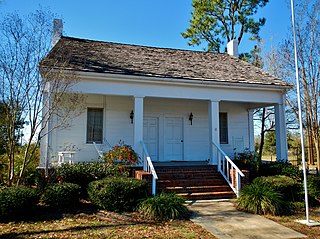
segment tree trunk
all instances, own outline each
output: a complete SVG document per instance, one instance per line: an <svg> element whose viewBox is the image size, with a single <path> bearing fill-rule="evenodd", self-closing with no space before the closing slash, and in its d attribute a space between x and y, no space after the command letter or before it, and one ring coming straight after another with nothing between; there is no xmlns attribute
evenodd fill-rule
<svg viewBox="0 0 320 239"><path fill-rule="evenodd" d="M263 149L264 145L265 133L265 118L266 110L267 109L263 108L261 120L261 128L260 137L261 135L260 142L259 153L258 157L258 161L261 162L262 158Z"/></svg>

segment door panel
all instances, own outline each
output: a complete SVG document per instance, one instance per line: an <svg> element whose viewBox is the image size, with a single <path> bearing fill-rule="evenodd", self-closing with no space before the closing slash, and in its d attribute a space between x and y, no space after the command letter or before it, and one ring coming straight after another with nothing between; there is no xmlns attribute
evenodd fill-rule
<svg viewBox="0 0 320 239"><path fill-rule="evenodd" d="M143 139L148 151L152 161L158 161L158 147L159 143L158 128L158 118L154 117L145 117L144 120Z"/></svg>
<svg viewBox="0 0 320 239"><path fill-rule="evenodd" d="M165 118L165 159L166 161L173 160L183 160L183 119L179 117L169 117Z"/></svg>

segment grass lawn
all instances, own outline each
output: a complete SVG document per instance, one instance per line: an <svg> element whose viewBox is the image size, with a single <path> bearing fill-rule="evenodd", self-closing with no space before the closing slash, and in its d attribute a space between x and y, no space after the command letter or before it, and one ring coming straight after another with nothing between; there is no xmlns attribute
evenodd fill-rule
<svg viewBox="0 0 320 239"><path fill-rule="evenodd" d="M8 239L33 238L88 238L92 239L101 238L185 238L190 239L194 238L209 239L214 239L215 237L204 229L188 220L180 221L162 222L164 223L144 219L137 213L127 213L119 214L95 209L87 204L83 204L80 208L72 210L56 211L43 208L36 215L32 215L29 219L25 218L23 221L9 222L0 222L0 239L4 238ZM304 212L298 212L290 216L266 216L266 217L287 227L291 228L308 236L308 238L316 238L320 239L320 227L308 227L294 221L297 219L305 219ZM320 208L312 208L310 214L310 219L320 221Z"/></svg>
<svg viewBox="0 0 320 239"><path fill-rule="evenodd" d="M305 212L303 211L301 212L297 212L293 215L289 216L265 216L270 219L271 219L276 222L294 230L299 232L308 236L308 238L316 239L320 239L320 226L314 227L309 227L300 223L296 222L296 220L305 220ZM320 222L320 208L313 208L311 209L310 210L310 220L314 220L315 221Z"/></svg>
<svg viewBox="0 0 320 239"><path fill-rule="evenodd" d="M84 207L79 210L70 210L67 212L51 211L43 209L32 219L16 222L0 223L0 238L12 239L25 238L88 238L92 239L99 238L189 238L206 238L210 239L215 237L204 229L188 220L182 221L174 221L162 223L143 219L138 213L128 213L120 214L104 211L98 211L88 207Z"/></svg>

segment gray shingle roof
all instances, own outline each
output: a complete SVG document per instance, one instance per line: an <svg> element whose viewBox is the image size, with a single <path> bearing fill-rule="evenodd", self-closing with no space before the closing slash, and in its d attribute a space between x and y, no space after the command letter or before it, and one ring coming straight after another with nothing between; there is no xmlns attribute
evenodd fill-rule
<svg viewBox="0 0 320 239"><path fill-rule="evenodd" d="M87 40L68 37L62 37L59 41L43 61L41 62L40 67L52 66L59 67L65 67L72 70L90 72L120 74L142 76L149 76L165 78L171 78L231 83L270 85L285 87L291 86L286 82L281 80L273 76L250 64L229 55L195 51L151 47ZM68 59L66 64L63 59Z"/></svg>

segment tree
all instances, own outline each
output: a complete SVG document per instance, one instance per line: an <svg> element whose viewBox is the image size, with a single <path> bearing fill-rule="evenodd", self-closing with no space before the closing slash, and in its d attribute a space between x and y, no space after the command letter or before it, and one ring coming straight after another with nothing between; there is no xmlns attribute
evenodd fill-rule
<svg viewBox="0 0 320 239"><path fill-rule="evenodd" d="M54 119L61 122L57 127L66 127L70 119L79 113L79 106L82 101L82 95L69 92L72 86L77 82L76 75L72 72L67 72L62 66L58 69L50 68L40 73L38 69L39 63L49 51L51 47L51 36L53 17L51 12L41 9L26 16L19 16L17 13L5 15L0 23L0 100L3 104L5 117L2 123L7 130L6 149L8 169L7 176L7 183L10 185L15 182L19 184L24 176L25 170L28 165L33 159L37 151L41 138L49 133L46 129L49 121ZM24 129L29 138L25 138L26 143L21 166L17 173L15 169L15 152L18 146L16 139L16 122L29 122L29 126ZM70 54L65 51L65 62L67 62ZM59 105L65 111L57 111ZM50 91L46 93L48 86Z"/></svg>
<svg viewBox="0 0 320 239"><path fill-rule="evenodd" d="M272 107L264 107L266 108L261 108L256 110L254 113L254 120L259 121L260 133L260 140L258 150L258 160L261 161L262 159L263 154L263 150L265 147L265 140L267 140L266 134L269 134L270 132L274 132L275 125L274 114L274 108ZM270 147L267 144L266 147Z"/></svg>
<svg viewBox="0 0 320 239"><path fill-rule="evenodd" d="M229 42L230 40L237 39L239 44L240 44L245 33L249 33L251 40L259 39L259 33L260 29L265 23L265 18L261 18L256 21L252 16L257 13L258 9L265 6L269 0L193 0L192 5L194 9L192 15L189 28L185 32L181 33L183 37L189 39L188 44L191 45L199 45L204 42L207 44L206 50L210 52L221 52L222 48L226 41Z"/></svg>
<svg viewBox="0 0 320 239"><path fill-rule="evenodd" d="M272 155L274 155L276 152L276 138L275 131L268 131L265 136L265 146L267 150L267 152L271 154Z"/></svg>
<svg viewBox="0 0 320 239"><path fill-rule="evenodd" d="M299 74L299 78L301 83L301 96L303 116L303 126L305 130L310 148L314 146L316 154L318 170L320 167L320 139L319 118L320 110L318 106L320 98L319 94L320 80L320 15L319 17L320 4L320 0L303 0L296 8L296 26L297 48ZM275 62L276 68L280 69L280 72L283 72L283 78L295 86L295 70L293 46L293 39L289 38L280 46L280 50L276 52L277 61ZM298 118L297 96L295 90L294 90L288 94L287 103L294 115Z"/></svg>

